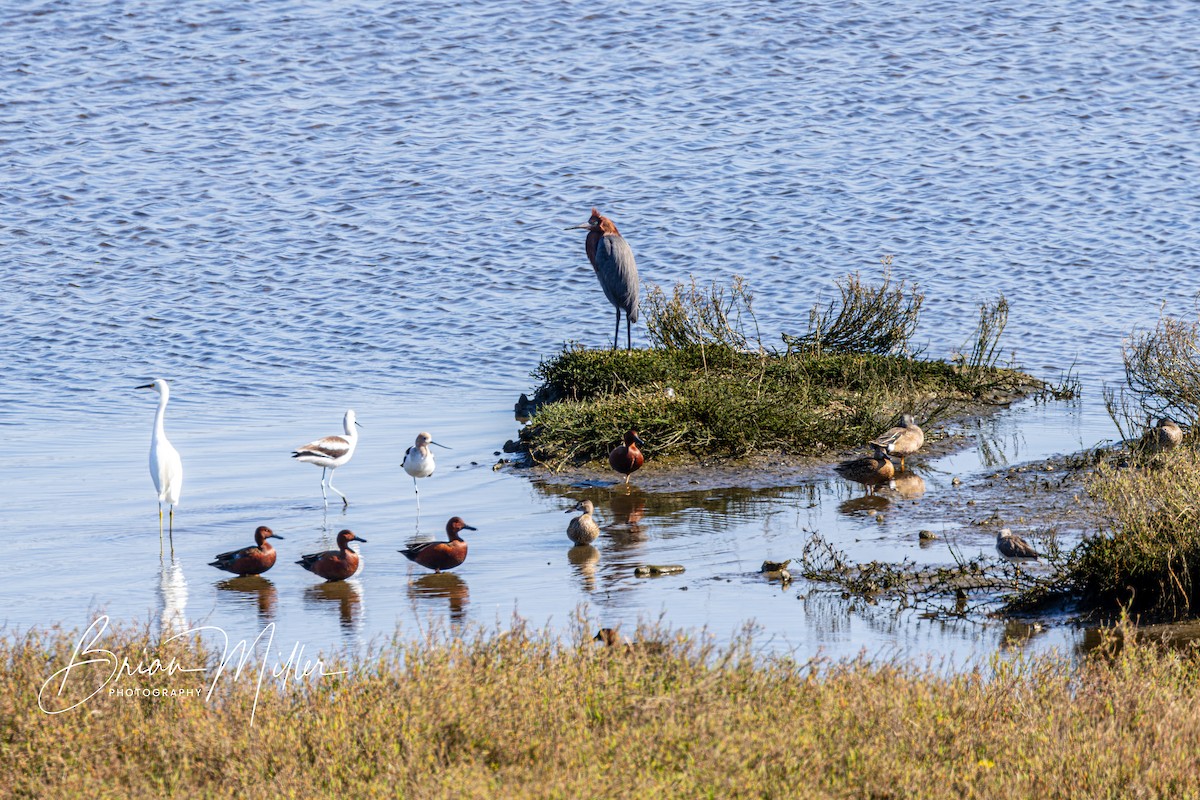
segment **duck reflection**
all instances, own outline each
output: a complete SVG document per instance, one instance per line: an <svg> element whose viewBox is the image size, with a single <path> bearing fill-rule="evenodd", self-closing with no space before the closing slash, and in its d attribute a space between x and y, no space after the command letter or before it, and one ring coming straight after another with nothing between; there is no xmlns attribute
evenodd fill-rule
<svg viewBox="0 0 1200 800"><path fill-rule="evenodd" d="M459 575L447 572L426 574L410 582L408 588L409 599L415 602L433 598L444 598L448 600L450 620L453 623L460 623L465 619L466 607L469 602L469 586Z"/></svg>
<svg viewBox="0 0 1200 800"><path fill-rule="evenodd" d="M356 624L356 617L359 613L362 599L361 590L357 581L329 581L308 587L304 593L304 599L316 605L337 604L340 624L343 629L353 630Z"/></svg>
<svg viewBox="0 0 1200 800"><path fill-rule="evenodd" d="M181 565L172 553L169 560L160 556L159 589L159 615L161 632L165 635L171 635L183 632L189 628L186 617L186 606L188 595L187 583Z"/></svg>
<svg viewBox="0 0 1200 800"><path fill-rule="evenodd" d="M256 603L258 615L265 622L270 621L274 616L274 611L277 599L277 593L276 588L270 580L260 575L248 575L222 580L215 585L217 589L238 596L238 601L248 601Z"/></svg>
<svg viewBox="0 0 1200 800"><path fill-rule="evenodd" d="M838 505L838 513L850 516L867 514L872 511L882 511L888 508L890 503L887 497L876 494L849 498Z"/></svg>
<svg viewBox="0 0 1200 800"><path fill-rule="evenodd" d="M909 499L915 499L921 497L925 493L926 485L925 480L921 476L911 472L904 472L896 476L893 481L895 490L902 498Z"/></svg>
<svg viewBox="0 0 1200 800"><path fill-rule="evenodd" d="M617 548L624 548L644 542L646 538L645 527L640 523L646 512L647 498L645 492L635 487L630 487L628 492L614 492L607 497L609 523L604 529Z"/></svg>
<svg viewBox="0 0 1200 800"><path fill-rule="evenodd" d="M580 577L582 588L589 593L595 590L595 577L600 558L600 553L593 545L578 545L571 548L567 551L568 560L572 566L575 573Z"/></svg>

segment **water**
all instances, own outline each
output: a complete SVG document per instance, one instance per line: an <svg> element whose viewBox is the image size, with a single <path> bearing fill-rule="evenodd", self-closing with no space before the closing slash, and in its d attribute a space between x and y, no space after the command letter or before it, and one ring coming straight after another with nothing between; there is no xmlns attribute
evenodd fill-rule
<svg viewBox="0 0 1200 800"><path fill-rule="evenodd" d="M8 539L23 555L0 589L5 625L86 625L96 615L219 625L238 638L275 621L279 639L318 648L355 647L430 624L494 623L514 614L562 627L581 603L604 625L658 618L725 637L751 619L771 646L806 652L986 653L1005 637L1002 624L950 624L854 605L802 585L783 592L752 574L762 559L794 556L813 529L859 556L946 562L945 549L916 547L912 530L939 525L933 503L896 503L883 522L848 505L849 488L828 474L797 487L654 495L601 486L566 491L492 468L500 445L517 431L510 407L538 360L571 339L602 347L613 319L582 253L582 233L562 231L599 206L632 242L643 278L667 287L679 279L748 279L766 342L803 329L811 306L836 296L835 279L855 270L874 280L889 255L893 278L918 283L928 295L918 341L932 357L949 357L971 335L979 302L1005 293L1013 306L1004 348L1027 370L1053 379L1071 365L1084 384L1080 404L1019 407L988 426L986 457L1013 463L1090 446L1115 434L1100 405L1101 386L1121 381L1120 340L1168 313L1193 313L1191 269L1198 247L1194 111L1200 104L1200 13L1191 3L1095 3L1065 13L1059 3L632 4L599 12L553 3L243 3L46 3L0 9L0 141L3 155L0 424L9 450L2 471ZM434 535L452 513L477 525L466 566L431 583L396 552L417 528L411 484L398 462L419 430L450 446L422 490L421 534ZM173 383L166 429L185 460L186 480L171 557L159 558L154 502L145 464L155 397L132 387L160 375ZM360 450L335 479L352 503L322 513L316 469L289 460L292 447L338 430L347 407L363 422ZM209 557L246 543L264 522L286 537L279 563L253 592L225 588ZM342 526L365 537L363 574L345 587L323 588L292 563L295 555L327 547ZM568 557L564 511L580 495L598 501L599 559ZM927 499L946 495L951 477L979 473L983 449L920 465ZM685 577L635 580L634 563L686 563ZM956 540L968 555L991 547L990 537L965 531ZM1037 640L1068 647L1077 633L1060 627Z"/></svg>

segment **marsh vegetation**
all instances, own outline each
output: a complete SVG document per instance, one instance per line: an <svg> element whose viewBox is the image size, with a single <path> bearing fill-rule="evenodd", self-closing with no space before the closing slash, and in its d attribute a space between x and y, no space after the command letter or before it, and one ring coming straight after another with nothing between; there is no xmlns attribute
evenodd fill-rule
<svg viewBox="0 0 1200 800"><path fill-rule="evenodd" d="M348 674L279 685L269 679L257 697L253 679L220 682L210 698L114 697L106 689L76 709L52 716L40 711L33 694L53 671L69 662L77 632L47 631L7 637L0 643L1 793L8 797L141 796L638 797L1033 797L1061 795L1062 786L1085 787L1089 797L1185 796L1195 785L1193 741L1200 735L1200 664L1194 651L1178 652L1113 639L1076 665L1068 656L998 655L963 669L860 658L843 662L760 655L749 633L723 648L681 632L656 629L623 632L659 646L610 647L593 642L590 623L566 638L529 629L517 620L507 629L405 641L400 636L364 660L329 659L327 669ZM196 640L162 643L143 630L125 628L103 643L108 651L135 659L213 666L220 654ZM152 689L179 682L161 675L118 678L109 689ZM188 684L206 682L212 672L189 676Z"/></svg>
<svg viewBox="0 0 1200 800"><path fill-rule="evenodd" d="M784 335L782 348L768 348L759 335L751 294L739 277L730 286L678 284L670 296L655 286L647 292L647 325L653 348L631 351L590 350L571 344L536 368L535 416L519 437L535 462L557 467L602 458L628 427L636 427L645 439L648 459L676 456L735 458L766 452L814 456L863 443L910 411L924 424L985 402L1007 402L1042 387L1042 383L1019 371L996 365L997 343L1003 331L1007 305L1003 297L985 305L975 342L956 363L919 359L909 352L924 298L917 289L886 280L873 287L852 274L840 283L841 300L812 311L809 331L801 336Z"/></svg>

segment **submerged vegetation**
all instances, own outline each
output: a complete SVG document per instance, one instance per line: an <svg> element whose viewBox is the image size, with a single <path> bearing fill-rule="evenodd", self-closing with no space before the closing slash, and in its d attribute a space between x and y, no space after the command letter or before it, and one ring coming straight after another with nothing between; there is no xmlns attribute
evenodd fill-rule
<svg viewBox="0 0 1200 800"><path fill-rule="evenodd" d="M739 277L729 287L678 285L670 297L655 287L648 292L647 325L654 348L631 351L589 350L572 345L537 367L536 416L520 437L535 461L556 466L602 458L629 426L640 430L648 458L678 455L740 457L762 452L811 455L863 443L909 411L923 423L980 401L1007 402L1042 385L1023 373L995 366L996 343L1004 327L985 315L970 357L956 364L907 356L924 296L902 284L866 285L855 275L840 283L841 303L813 310L810 333L799 337L784 336L785 350L768 350L760 340L750 294ZM1002 296L995 307L1007 311Z"/></svg>
<svg viewBox="0 0 1200 800"><path fill-rule="evenodd" d="M604 648L581 622L570 639L530 631L518 621L510 630L393 641L362 659L330 658L325 671L346 673L279 685L269 676L258 695L253 678L220 681L210 697L112 696L108 688L126 690L210 683L216 653L197 641L163 644L143 630L116 632L98 645L133 662L211 666L208 673L122 677L73 710L50 716L39 709L36 692L52 673L69 663L77 634L55 630L0 640L0 720L0 793L7 797L152 796L543 797L1050 797L1078 793L1096 797L1185 797L1196 792L1194 741L1200 736L1200 662L1195 651L1175 652L1115 636L1076 663L1065 656L999 655L958 670L894 660L807 660L759 655L749 634L724 647L674 631L642 630L637 638L665 645ZM98 672L80 666L62 703L73 702L102 683ZM44 695L54 703L55 683Z"/></svg>

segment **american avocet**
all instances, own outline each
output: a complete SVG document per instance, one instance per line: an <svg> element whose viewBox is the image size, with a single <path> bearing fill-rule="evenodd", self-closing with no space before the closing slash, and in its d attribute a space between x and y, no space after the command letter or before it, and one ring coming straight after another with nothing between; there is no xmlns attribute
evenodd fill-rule
<svg viewBox="0 0 1200 800"><path fill-rule="evenodd" d="M905 457L915 454L924 443L924 434L922 430L916 423L913 415L906 413L902 415L900 425L890 429L869 443L884 448L889 454L900 458L900 468L902 472L905 468L904 461Z"/></svg>
<svg viewBox="0 0 1200 800"><path fill-rule="evenodd" d="M183 480L183 470L180 455L167 439L164 427L164 419L170 393L168 383L160 378L148 384L135 387L139 389L154 389L160 396L155 416L149 456L149 468L158 497L160 530L160 544L163 524L163 516L162 505L165 501L169 506L169 532L173 540L173 511L179 501Z"/></svg>
<svg viewBox="0 0 1200 800"><path fill-rule="evenodd" d="M407 558L416 563L439 572L457 567L465 561L468 551L467 543L459 536L462 530L476 531L476 528L467 524L458 516L449 519L446 525L447 542L421 542L399 551Z"/></svg>
<svg viewBox="0 0 1200 800"><path fill-rule="evenodd" d="M625 475L625 484L628 485L630 474L640 469L644 462L644 457L639 448L644 445L636 430L631 429L625 433L622 444L612 449L609 454L609 463L614 470Z"/></svg>
<svg viewBox="0 0 1200 800"><path fill-rule="evenodd" d="M1004 528L998 533L996 541L996 548L999 553L1006 558L1015 559L1036 559L1041 556L1031 545L1022 538L1016 535L1008 528Z"/></svg>
<svg viewBox="0 0 1200 800"><path fill-rule="evenodd" d="M414 482L414 490L416 494L418 515L420 510L419 491L417 484L417 479L432 476L436 467L435 458L428 446L432 444L447 449L451 449L432 440L431 434L423 432L417 435L414 445L406 450L402 464L404 471L412 477Z"/></svg>
<svg viewBox="0 0 1200 800"><path fill-rule="evenodd" d="M282 540L283 538L272 531L269 527L259 525L254 534L255 544L234 551L218 554L209 565L219 569L240 575L258 575L268 570L275 564L277 552L267 539L274 538Z"/></svg>
<svg viewBox="0 0 1200 800"><path fill-rule="evenodd" d="M632 249L619 233L614 223L593 208L589 221L566 229L585 229L589 231L585 241L585 251L606 296L616 310L616 326L614 335L613 350L617 349L621 311L626 311L627 331L627 349L631 349L631 323L637 323L639 279Z"/></svg>
<svg viewBox="0 0 1200 800"><path fill-rule="evenodd" d="M344 436L327 436L304 445L292 452L292 457L300 461L314 464L323 468L321 483L323 501L327 504L325 472L333 470L349 461L353 454L358 440L357 424L354 410L348 410L344 417ZM328 487L343 499L344 506L348 506L348 498L332 485L332 474L329 474Z"/></svg>
<svg viewBox="0 0 1200 800"><path fill-rule="evenodd" d="M840 475L849 480L864 484L867 489L868 494L873 494L878 485L892 482L895 472L891 457L884 448L877 443L872 443L873 451L873 456L850 460L838 464L835 469Z"/></svg>
<svg viewBox="0 0 1200 800"><path fill-rule="evenodd" d="M1152 452L1159 452L1177 447L1183 440L1183 432L1179 425L1172 419L1168 417L1159 418L1157 425L1147 433L1146 442Z"/></svg>
<svg viewBox="0 0 1200 800"><path fill-rule="evenodd" d="M345 580L357 573L360 563L359 555L348 546L355 541L366 543L366 541L349 530L341 530L337 536L338 549L304 555L296 563L313 573L329 581L340 581Z"/></svg>
<svg viewBox="0 0 1200 800"><path fill-rule="evenodd" d="M567 535L570 540L577 545L589 545L599 537L600 529L591 516L594 511L594 506L591 500L581 500L571 509L566 512L581 511L582 513L570 520L567 530Z"/></svg>

